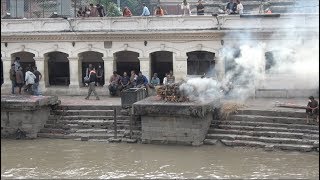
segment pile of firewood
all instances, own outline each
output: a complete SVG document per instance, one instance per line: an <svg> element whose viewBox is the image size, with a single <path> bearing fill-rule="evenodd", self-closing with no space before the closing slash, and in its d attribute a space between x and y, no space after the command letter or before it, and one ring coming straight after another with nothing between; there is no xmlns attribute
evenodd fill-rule
<svg viewBox="0 0 320 180"><path fill-rule="evenodd" d="M157 95L162 99L166 101L175 102L182 102L189 101L187 97L182 94L179 89L180 83L176 83L172 84L166 85L161 86L156 89Z"/></svg>

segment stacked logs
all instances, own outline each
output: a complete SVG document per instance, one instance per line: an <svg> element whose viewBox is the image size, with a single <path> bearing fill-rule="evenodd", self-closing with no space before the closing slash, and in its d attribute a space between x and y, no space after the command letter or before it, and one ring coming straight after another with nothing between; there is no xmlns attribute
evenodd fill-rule
<svg viewBox="0 0 320 180"><path fill-rule="evenodd" d="M189 101L189 99L180 92L179 87L182 84L180 83L175 83L173 84L165 85L158 87L156 91L158 96L162 99L166 101L173 102L182 102Z"/></svg>

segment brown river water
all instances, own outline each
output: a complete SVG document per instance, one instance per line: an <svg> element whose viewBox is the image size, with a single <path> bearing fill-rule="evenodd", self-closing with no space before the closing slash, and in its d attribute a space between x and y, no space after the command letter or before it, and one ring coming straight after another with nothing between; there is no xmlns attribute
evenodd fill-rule
<svg viewBox="0 0 320 180"><path fill-rule="evenodd" d="M282 151L277 151L267 152L261 149L236 147L238 148L225 147L221 145L196 147L182 146L136 144L96 142L86 142L70 140L46 139L38 139L36 140L1 140L1 179L31 178L62 179L60 178L89 179L140 178L140 179L177 178L201 178L211 179L222 178L226 179L237 178L249 179L252 178L279 178L294 179L298 178L311 179L319 179L319 153L306 153Z"/></svg>

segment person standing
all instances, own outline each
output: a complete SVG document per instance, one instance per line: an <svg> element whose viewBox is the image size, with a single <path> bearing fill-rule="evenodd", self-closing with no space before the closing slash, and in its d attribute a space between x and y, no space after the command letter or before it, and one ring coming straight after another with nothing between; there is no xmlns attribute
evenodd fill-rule
<svg viewBox="0 0 320 180"><path fill-rule="evenodd" d="M114 71L112 76L110 78L109 91L111 96L115 96L117 94L120 78L120 76L116 73L118 72Z"/></svg>
<svg viewBox="0 0 320 180"><path fill-rule="evenodd" d="M92 69L93 69L92 64L89 64L87 68L85 69L85 73L84 82L85 86L88 86L89 80L89 75Z"/></svg>
<svg viewBox="0 0 320 180"><path fill-rule="evenodd" d="M191 14L190 9L190 4L186 1L188 0L183 0L182 4L181 5L181 10L183 10L183 16L187 15L185 14L190 15Z"/></svg>
<svg viewBox="0 0 320 180"><path fill-rule="evenodd" d="M104 17L105 16L105 12L103 6L102 6L99 4L96 5L97 9L97 10L99 17Z"/></svg>
<svg viewBox="0 0 320 180"><path fill-rule="evenodd" d="M237 7L236 5L237 9L237 13L241 15L242 13L243 15L243 8L244 10L242 3L241 4L240 0L237 0Z"/></svg>
<svg viewBox="0 0 320 180"><path fill-rule="evenodd" d="M202 3L202 0L199 0L198 3L197 7L196 5L197 11L197 15L204 15L204 7Z"/></svg>
<svg viewBox="0 0 320 180"><path fill-rule="evenodd" d="M84 99L89 100L89 98L92 92L93 92L96 97L96 100L100 100L98 95L95 89L95 87L97 79L95 68L93 67L89 74L89 85L88 94L86 98Z"/></svg>
<svg viewBox="0 0 320 180"><path fill-rule="evenodd" d="M141 15L142 16L150 16L150 12L148 8L145 4L144 2L143 5L143 11Z"/></svg>
<svg viewBox="0 0 320 180"><path fill-rule="evenodd" d="M12 84L11 94L15 94L16 80L16 75L15 64L12 64L11 67L10 72L9 70L10 80L11 80Z"/></svg>
<svg viewBox="0 0 320 180"><path fill-rule="evenodd" d="M32 73L30 68L28 67L26 72L25 75L26 88L23 90L26 92L30 92L28 93L33 94L32 91L32 87L35 82L36 76Z"/></svg>
<svg viewBox="0 0 320 180"><path fill-rule="evenodd" d="M99 14L98 13L97 7L95 6L91 3L89 8L90 12L90 17L98 17Z"/></svg>
<svg viewBox="0 0 320 180"><path fill-rule="evenodd" d="M33 67L34 72L33 72L36 77L35 81L33 85L33 89L34 95L38 96L39 94L40 96L39 87L39 82L42 78L42 74L37 70L37 67Z"/></svg>
<svg viewBox="0 0 320 180"><path fill-rule="evenodd" d="M21 65L20 62L20 57L16 57L14 63L15 67L15 71L17 71Z"/></svg>
<svg viewBox="0 0 320 180"><path fill-rule="evenodd" d="M101 65L99 64L96 74L97 74L97 86L102 86L103 84L104 71Z"/></svg>
<svg viewBox="0 0 320 180"><path fill-rule="evenodd" d="M165 73L165 77L163 79L163 85L167 85L168 83L168 78L169 74L167 73Z"/></svg>
<svg viewBox="0 0 320 180"><path fill-rule="evenodd" d="M21 90L23 86L24 82L23 74L22 69L22 67L19 67L17 72L16 73L16 86L19 87L19 93L21 96Z"/></svg>

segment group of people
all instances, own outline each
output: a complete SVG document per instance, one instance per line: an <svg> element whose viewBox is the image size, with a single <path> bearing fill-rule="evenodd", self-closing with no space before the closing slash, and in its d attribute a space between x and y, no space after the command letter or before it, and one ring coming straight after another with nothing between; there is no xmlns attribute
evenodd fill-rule
<svg viewBox="0 0 320 180"><path fill-rule="evenodd" d="M30 64L26 69L25 75L23 75L23 69L20 63L20 57L16 57L14 62L11 66L11 68L9 72L10 74L10 79L12 83L12 88L11 93L15 95L15 88L18 87L19 89L18 93L21 95L21 90L24 85L25 85L24 92L28 93L32 95L40 95L39 86L39 82L42 78L42 74L38 71L36 66L33 67L32 68Z"/></svg>
<svg viewBox="0 0 320 180"><path fill-rule="evenodd" d="M239 15L243 14L243 10L244 8L241 2L239 1L241 0L229 0L229 1L226 6L225 11L228 14L241 14Z"/></svg>
<svg viewBox="0 0 320 180"><path fill-rule="evenodd" d="M160 80L157 73L154 73L149 82L146 76L142 74L141 70L137 75L134 70L132 70L129 78L127 72L124 72L122 77L115 70L110 78L109 85L109 91L111 96L119 95L119 92L131 88L144 88L148 89L149 88L154 89L155 87L160 85ZM171 73L166 73L166 75L163 80L163 84L165 85L167 84L171 84L175 82L175 78L172 71L169 72Z"/></svg>
<svg viewBox="0 0 320 180"><path fill-rule="evenodd" d="M83 9L81 6L77 12L77 17L102 17L106 16L106 13L104 8L103 5L98 4L97 3L95 7L92 3L88 6L90 7L84 7Z"/></svg>

